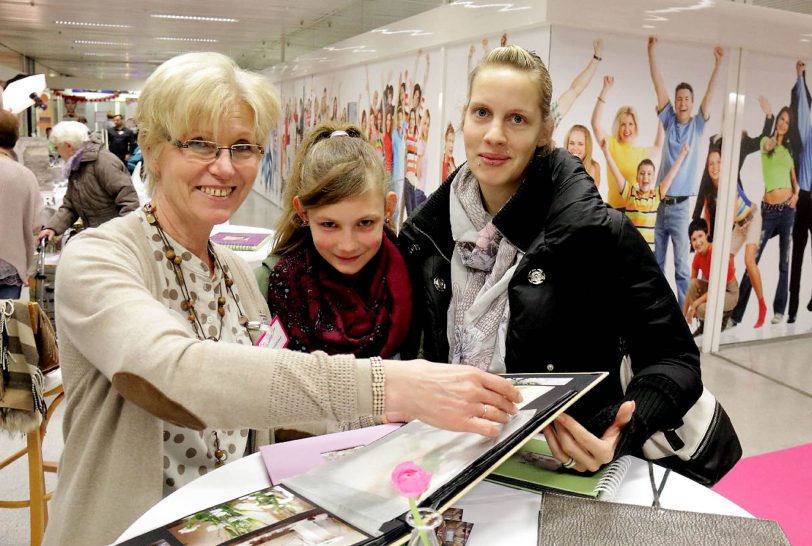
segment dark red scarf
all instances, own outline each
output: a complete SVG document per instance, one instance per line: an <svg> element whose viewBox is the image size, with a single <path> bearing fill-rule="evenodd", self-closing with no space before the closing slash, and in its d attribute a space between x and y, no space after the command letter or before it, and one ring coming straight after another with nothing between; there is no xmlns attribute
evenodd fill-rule
<svg viewBox="0 0 812 546"><path fill-rule="evenodd" d="M289 349L309 352L321 350L329 354L353 354L359 357L381 356L387 358L396 354L408 331L412 312L411 287L405 262L394 243L384 234L381 249L356 277L350 278L340 274L321 257L310 243L298 250L282 257L270 274L268 294L268 303L272 313L276 314L290 339ZM356 287L363 287L361 293Z"/></svg>

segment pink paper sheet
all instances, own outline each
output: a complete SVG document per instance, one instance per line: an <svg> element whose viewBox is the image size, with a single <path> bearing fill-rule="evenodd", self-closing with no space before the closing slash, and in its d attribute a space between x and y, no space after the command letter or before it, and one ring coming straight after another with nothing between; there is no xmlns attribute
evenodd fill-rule
<svg viewBox="0 0 812 546"><path fill-rule="evenodd" d="M323 454L327 452L337 451L367 445L399 428L402 424L387 424L377 426L311 437L299 440L261 446L260 451L272 484L277 485L286 478L306 472L321 465L327 460Z"/></svg>
<svg viewBox="0 0 812 546"><path fill-rule="evenodd" d="M714 491L734 502L757 517L776 520L781 526L793 545L812 545L812 519L809 514L812 502L812 443L800 446L755 456L744 458L718 483L712 487Z"/></svg>

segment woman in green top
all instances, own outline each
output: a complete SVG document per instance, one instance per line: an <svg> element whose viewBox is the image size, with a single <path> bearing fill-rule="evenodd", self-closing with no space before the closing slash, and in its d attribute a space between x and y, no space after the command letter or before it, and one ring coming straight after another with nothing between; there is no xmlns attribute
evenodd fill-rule
<svg viewBox="0 0 812 546"><path fill-rule="evenodd" d="M791 235L795 217L795 208L799 195L799 186L797 180L788 136L792 123L792 115L789 107L783 107L778 115L773 133L770 137L762 137L760 144L765 192L761 205L762 219L762 233L756 260L758 264L768 241L774 236L779 235L779 278L773 303L774 316L771 324L777 324L783 321L788 295L788 266ZM750 276L745 274L742 282L738 303L733 313L734 321L739 322L745 311L751 290Z"/></svg>

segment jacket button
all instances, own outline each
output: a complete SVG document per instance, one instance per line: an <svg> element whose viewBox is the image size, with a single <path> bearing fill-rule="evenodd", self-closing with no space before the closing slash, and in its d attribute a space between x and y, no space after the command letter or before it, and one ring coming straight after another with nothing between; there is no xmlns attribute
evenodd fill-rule
<svg viewBox="0 0 812 546"><path fill-rule="evenodd" d="M415 243L410 245L409 244L408 251L410 254L414 254L420 251L420 245Z"/></svg>
<svg viewBox="0 0 812 546"><path fill-rule="evenodd" d="M550 372L554 371L555 368L554 364L550 363L548 363L546 367L547 371Z"/></svg>
<svg viewBox="0 0 812 546"><path fill-rule="evenodd" d="M546 276L543 270L539 269L532 269L528 274L528 281L534 285L538 285L542 284L545 280Z"/></svg>
<svg viewBox="0 0 812 546"><path fill-rule="evenodd" d="M436 290L440 292L444 292L446 289L446 284L443 278L439 277L435 277L433 280L433 284Z"/></svg>

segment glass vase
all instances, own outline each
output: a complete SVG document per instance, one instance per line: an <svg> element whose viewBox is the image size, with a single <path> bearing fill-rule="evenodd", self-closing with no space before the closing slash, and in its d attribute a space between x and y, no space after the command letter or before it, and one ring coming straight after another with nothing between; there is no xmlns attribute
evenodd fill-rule
<svg viewBox="0 0 812 546"><path fill-rule="evenodd" d="M411 512L407 513L406 521L412 528L411 534L408 542L408 546L442 546L437 536L437 529L443 521L442 514L430 508L419 508L418 511L420 515L420 524L416 523Z"/></svg>

